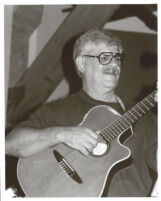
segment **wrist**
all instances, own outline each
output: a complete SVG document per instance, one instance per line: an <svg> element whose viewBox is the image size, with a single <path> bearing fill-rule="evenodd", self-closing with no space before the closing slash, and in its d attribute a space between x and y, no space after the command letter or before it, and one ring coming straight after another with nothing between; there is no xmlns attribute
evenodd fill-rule
<svg viewBox="0 0 161 201"><path fill-rule="evenodd" d="M53 128L52 129L52 133L53 137L52 137L56 143L61 143L62 142L63 143L64 141L64 137L63 128L59 127L55 127Z"/></svg>

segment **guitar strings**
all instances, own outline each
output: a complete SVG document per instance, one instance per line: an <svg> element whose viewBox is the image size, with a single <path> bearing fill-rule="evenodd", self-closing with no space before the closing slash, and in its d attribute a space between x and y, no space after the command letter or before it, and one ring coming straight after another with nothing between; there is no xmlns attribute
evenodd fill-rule
<svg viewBox="0 0 161 201"><path fill-rule="evenodd" d="M120 125L119 124L120 122L124 122L121 120L126 120L129 124L129 126L123 130L125 131L125 129L127 129L131 126L131 122L130 124L126 119L123 119L126 117L122 117L120 118L114 122L109 125L108 128L111 133L113 133L113 135L111 134L109 135L113 138L111 139L108 135L110 134L108 133L107 133L103 130L107 129L107 127L105 128L101 131L99 132L103 135L100 135L105 138L108 142L110 142L112 141L114 137L118 136L117 130L116 129L114 129L115 123L116 124ZM144 99L139 103L128 111L126 114L127 117L130 117L127 115L133 115L135 119L138 119L132 112L133 109L135 113L136 111L138 115L139 113L139 116L142 116L142 114L141 114L136 110L140 110L141 109L137 107L140 105L145 106L146 109L149 110L148 106L144 104L146 103L151 104L149 105L154 106L150 101L154 99L153 94L156 92L153 92L153 93ZM68 155L64 158L71 162L75 159L76 156L80 155L81 156L85 156L78 151L79 150L75 150L73 151ZM63 162L61 163L60 161L60 163L64 168L63 163ZM143 114L144 113L146 112L142 110ZM148 100L146 99L150 98L150 100ZM127 126L125 123L123 124ZM108 136L109 138L109 139L107 138ZM116 133L114 132L115 131L116 131ZM113 128L114 130L113 132ZM123 132L122 130L121 132ZM132 120L133 122L133 119ZM109 140L110 138L110 141Z"/></svg>

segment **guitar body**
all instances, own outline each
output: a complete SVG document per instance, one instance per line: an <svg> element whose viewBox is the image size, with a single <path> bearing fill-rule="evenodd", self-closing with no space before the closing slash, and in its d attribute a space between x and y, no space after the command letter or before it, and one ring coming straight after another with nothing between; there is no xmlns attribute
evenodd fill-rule
<svg viewBox="0 0 161 201"><path fill-rule="evenodd" d="M109 143L101 137L100 138L99 146L95 148L97 154L92 154L88 156L85 156L78 151L70 148L62 143L45 150L31 157L20 159L18 163L17 173L19 182L26 196L31 197L97 197L101 196L105 186L110 170L117 164L129 158L131 154L130 150L126 147L121 144L119 139L122 134L120 135ZM81 124L79 125L85 126L95 131L99 131L108 126L112 122L119 118L120 118L120 114L113 109L107 106L97 106L91 109L85 116ZM67 160L68 164L74 171L79 178L74 179L63 169L58 160L54 154L53 151L60 154L64 160ZM106 146L106 151L102 154L100 150L102 146L102 150L105 144Z"/></svg>

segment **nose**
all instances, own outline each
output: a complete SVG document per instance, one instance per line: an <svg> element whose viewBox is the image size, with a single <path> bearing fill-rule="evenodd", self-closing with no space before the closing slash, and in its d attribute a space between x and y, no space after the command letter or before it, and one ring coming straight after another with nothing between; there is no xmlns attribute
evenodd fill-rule
<svg viewBox="0 0 161 201"><path fill-rule="evenodd" d="M114 55L109 63L110 64L113 66L118 66L118 64L116 58L115 59Z"/></svg>
<svg viewBox="0 0 161 201"><path fill-rule="evenodd" d="M107 64L107 68L110 70L116 70L118 68L118 64L115 58L113 57L109 63Z"/></svg>
<svg viewBox="0 0 161 201"><path fill-rule="evenodd" d="M115 58L113 57L110 62L110 64L109 62L106 66L106 70L107 69L109 73L115 73L113 74L118 73L119 73L120 69L120 67L119 67L117 62Z"/></svg>

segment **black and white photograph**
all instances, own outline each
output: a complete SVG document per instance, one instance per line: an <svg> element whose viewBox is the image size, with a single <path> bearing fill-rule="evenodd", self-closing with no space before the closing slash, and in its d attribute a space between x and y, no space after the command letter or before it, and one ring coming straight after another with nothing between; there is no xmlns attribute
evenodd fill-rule
<svg viewBox="0 0 161 201"><path fill-rule="evenodd" d="M158 10L159 4L155 1L151 3L120 3L113 4L113 2L90 4L81 3L57 4L53 2L46 4L27 4L4 4L4 46L5 110L4 152L1 162L5 165L1 171L3 188L2 201L12 198L111 198L135 198L159 198L158 181L158 67Z"/></svg>

